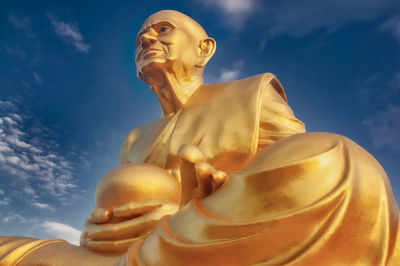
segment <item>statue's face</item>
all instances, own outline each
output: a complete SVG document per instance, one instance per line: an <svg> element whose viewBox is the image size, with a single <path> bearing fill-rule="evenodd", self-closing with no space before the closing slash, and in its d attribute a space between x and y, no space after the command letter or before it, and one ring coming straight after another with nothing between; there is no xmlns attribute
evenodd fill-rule
<svg viewBox="0 0 400 266"><path fill-rule="evenodd" d="M161 11L151 16L145 21L136 38L136 44L135 61L139 75L151 76L157 74L153 71L158 71L162 69L169 71L177 72L177 68L189 70L195 67L198 60L198 48L201 40L206 37L204 30L196 23L186 16L177 12L171 11Z"/></svg>

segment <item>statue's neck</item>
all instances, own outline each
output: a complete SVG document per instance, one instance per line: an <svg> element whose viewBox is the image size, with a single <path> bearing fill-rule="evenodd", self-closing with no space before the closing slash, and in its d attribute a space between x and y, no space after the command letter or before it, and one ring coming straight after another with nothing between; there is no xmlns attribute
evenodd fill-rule
<svg viewBox="0 0 400 266"><path fill-rule="evenodd" d="M164 115L167 115L178 112L187 102L195 91L203 84L203 80L201 76L194 76L183 78L177 78L176 75L170 75L166 74L162 80L162 82L155 82L151 83L151 89L156 95L161 105Z"/></svg>

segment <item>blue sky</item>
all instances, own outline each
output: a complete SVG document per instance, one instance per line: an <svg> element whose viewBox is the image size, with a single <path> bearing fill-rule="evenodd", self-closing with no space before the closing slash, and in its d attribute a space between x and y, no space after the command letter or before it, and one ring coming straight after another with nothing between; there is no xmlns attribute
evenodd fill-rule
<svg viewBox="0 0 400 266"><path fill-rule="evenodd" d="M118 165L120 145L128 132L133 128L157 118L161 112L158 102L147 86L137 79L134 61L134 50L136 33L147 16L162 9L174 9L182 12L197 20L217 43L217 52L205 70L205 82L210 83L243 78L265 72L272 72L280 79L287 93L289 102L297 117L305 123L308 131L334 132L349 137L367 150L382 164L389 176L396 198L400 200L400 5L394 0L314 0L292 1L223 0L161 1L98 1L94 2L70 1L3 1L0 15L0 235L21 235L41 238L60 237L76 243L84 221L94 206L94 190L99 179L109 170Z"/></svg>

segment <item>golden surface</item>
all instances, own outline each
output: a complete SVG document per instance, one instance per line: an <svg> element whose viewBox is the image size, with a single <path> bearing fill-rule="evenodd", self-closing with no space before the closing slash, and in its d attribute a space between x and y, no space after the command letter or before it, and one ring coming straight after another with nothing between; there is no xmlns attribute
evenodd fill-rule
<svg viewBox="0 0 400 266"><path fill-rule="evenodd" d="M0 265L174 265L400 265L399 211L393 196L388 178L378 162L357 144L342 136L326 133L306 133L303 123L296 118L288 105L283 87L273 74L263 74L241 80L209 85L203 84L202 74L205 66L215 52L216 44L195 21L177 11L161 11L149 17L138 32L135 59L139 78L149 85L161 104L163 114L158 120L132 130L125 139L121 149L121 165L105 175L96 188L96 206L85 223L81 239L81 247L73 246L61 240L39 240L17 237L0 237Z"/></svg>

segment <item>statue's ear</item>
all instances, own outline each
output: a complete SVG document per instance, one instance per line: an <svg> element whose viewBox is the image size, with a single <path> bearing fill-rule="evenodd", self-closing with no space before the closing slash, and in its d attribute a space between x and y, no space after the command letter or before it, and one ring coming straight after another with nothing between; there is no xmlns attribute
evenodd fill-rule
<svg viewBox="0 0 400 266"><path fill-rule="evenodd" d="M201 41L198 48L198 53L199 59L197 64L196 67L205 67L205 66L212 57L214 55L216 48L216 43L214 39L209 37L207 37L207 38Z"/></svg>

